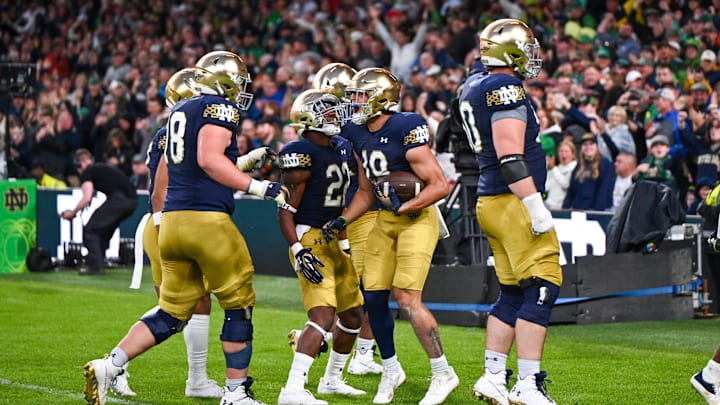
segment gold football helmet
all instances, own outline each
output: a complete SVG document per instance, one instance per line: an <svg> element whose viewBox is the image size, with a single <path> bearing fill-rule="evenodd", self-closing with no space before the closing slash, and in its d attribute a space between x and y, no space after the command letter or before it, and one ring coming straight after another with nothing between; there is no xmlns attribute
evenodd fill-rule
<svg viewBox="0 0 720 405"><path fill-rule="evenodd" d="M167 107L172 108L178 101L198 95L195 86L195 78L198 72L193 68L184 68L172 75L169 79L166 85L166 103Z"/></svg>
<svg viewBox="0 0 720 405"><path fill-rule="evenodd" d="M340 99L343 104L344 115L342 118L343 124L347 122L352 114L352 107L345 93L346 88L352 78L357 72L355 69L344 63L330 63L319 70L314 76L311 88L319 90L323 92L328 92L333 94Z"/></svg>
<svg viewBox="0 0 720 405"><path fill-rule="evenodd" d="M297 97L292 106L290 114L291 126L295 127L301 136L305 130L317 131L329 136L333 136L341 133L342 117L342 103L336 96L330 93L325 93L315 89L310 89L303 92Z"/></svg>
<svg viewBox="0 0 720 405"><path fill-rule="evenodd" d="M373 67L361 70L355 74L346 88L346 92L354 109L354 113L350 119L357 124L363 124L372 117L378 116L385 111L397 111L400 104L400 90L401 86L397 77L386 69Z"/></svg>
<svg viewBox="0 0 720 405"><path fill-rule="evenodd" d="M243 110L249 109L253 100L253 94L247 91L251 79L244 61L237 55L228 51L213 51L203 56L197 61L196 66L198 73L196 77L196 82L200 93L207 94L216 94L226 98L235 103Z"/></svg>
<svg viewBox="0 0 720 405"><path fill-rule="evenodd" d="M533 78L538 75L542 67L542 60L540 56L540 44L529 27L522 21L515 19L501 19L491 23L479 34L481 57L482 63L489 67L500 67L505 66L509 67L526 79Z"/></svg>

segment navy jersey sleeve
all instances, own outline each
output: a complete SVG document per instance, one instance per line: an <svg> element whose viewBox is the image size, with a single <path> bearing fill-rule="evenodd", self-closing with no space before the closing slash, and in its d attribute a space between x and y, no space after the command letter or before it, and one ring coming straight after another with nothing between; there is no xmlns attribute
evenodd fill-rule
<svg viewBox="0 0 720 405"><path fill-rule="evenodd" d="M167 140L167 132L166 127L161 127L156 133L148 146L146 161L146 164L148 168L149 176L149 182L148 193L151 197L154 190L155 183L154 181L159 162L164 153ZM148 199L148 212L153 212L151 199Z"/></svg>

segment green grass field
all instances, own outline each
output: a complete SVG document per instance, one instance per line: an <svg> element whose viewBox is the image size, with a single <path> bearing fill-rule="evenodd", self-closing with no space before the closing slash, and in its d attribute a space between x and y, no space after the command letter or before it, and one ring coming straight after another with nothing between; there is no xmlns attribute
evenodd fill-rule
<svg viewBox="0 0 720 405"><path fill-rule="evenodd" d="M82 367L87 361L109 352L141 314L157 303L147 273L141 290L129 290L130 272L124 269L113 269L104 277L80 277L73 271L0 276L0 404L84 404L82 393ZM553 382L548 385L549 394L560 404L700 404L705 403L689 384L689 377L704 365L720 341L720 319L665 322L622 323L583 326L567 325L550 327L543 367ZM257 306L254 315L255 335L251 374L257 380L253 387L257 398L269 404L275 403L280 389L284 385L292 358L286 336L289 329L302 327L305 320L296 279L256 275ZM217 404L217 400L185 399L186 362L183 338L176 336L131 362L129 369L131 386L139 396L129 399L113 398L111 403L136 404ZM441 325L441 335L446 354L462 381L459 389L448 398L447 404L479 404L472 396L471 387L482 371L485 329ZM407 382L396 393L395 404L414 404L421 399L429 383L429 363L407 322L398 321L396 329L398 356L408 376ZM224 360L218 340L222 322L222 309L214 301L211 319L211 339L208 367L211 378L224 383ZM348 383L369 392L361 398L321 396L332 404L371 403L380 376L347 376ZM314 393L328 356L322 355L312 367L308 388ZM516 368L513 354L509 366Z"/></svg>

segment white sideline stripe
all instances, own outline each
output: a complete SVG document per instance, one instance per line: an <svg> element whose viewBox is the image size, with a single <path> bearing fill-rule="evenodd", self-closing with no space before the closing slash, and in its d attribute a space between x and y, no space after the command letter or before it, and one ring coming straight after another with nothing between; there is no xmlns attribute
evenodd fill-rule
<svg viewBox="0 0 720 405"><path fill-rule="evenodd" d="M0 385L3 385L20 388L28 390L39 391L57 396L61 396L80 399L84 399L84 395L75 392L55 389L53 388L21 383L16 382L2 378L0 378ZM148 405L141 402L137 402L115 398L107 396L107 402L131 405Z"/></svg>

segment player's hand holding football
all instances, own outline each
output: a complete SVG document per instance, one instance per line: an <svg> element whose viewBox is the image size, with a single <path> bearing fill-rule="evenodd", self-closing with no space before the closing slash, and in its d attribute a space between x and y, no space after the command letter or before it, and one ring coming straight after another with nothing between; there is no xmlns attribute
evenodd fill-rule
<svg viewBox="0 0 720 405"><path fill-rule="evenodd" d="M347 220L344 216L340 216L333 219L324 224L322 228L322 233L325 239L328 243L339 236L340 233L346 229L347 225Z"/></svg>
<svg viewBox="0 0 720 405"><path fill-rule="evenodd" d="M312 248L304 248L298 241L291 246L291 249L295 257L295 270L301 272L306 279L312 283L319 284L323 281L323 276L318 269L318 267L324 267L324 264L311 252Z"/></svg>
<svg viewBox="0 0 720 405"><path fill-rule="evenodd" d="M554 224L552 216L550 212L544 204L540 193L537 192L521 200L526 207L531 217L532 224L531 229L534 235L538 235L546 233L550 231L554 228Z"/></svg>
<svg viewBox="0 0 720 405"><path fill-rule="evenodd" d="M715 252L720 252L720 241L717 236L717 232L713 232L707 240L707 242L713 250Z"/></svg>
<svg viewBox="0 0 720 405"><path fill-rule="evenodd" d="M399 215L398 211L402 204L393 186L388 184L387 187L383 187L383 183L377 183L374 188L376 197L382 205L388 208L391 208L395 213ZM387 188L387 192L384 191L383 188Z"/></svg>

